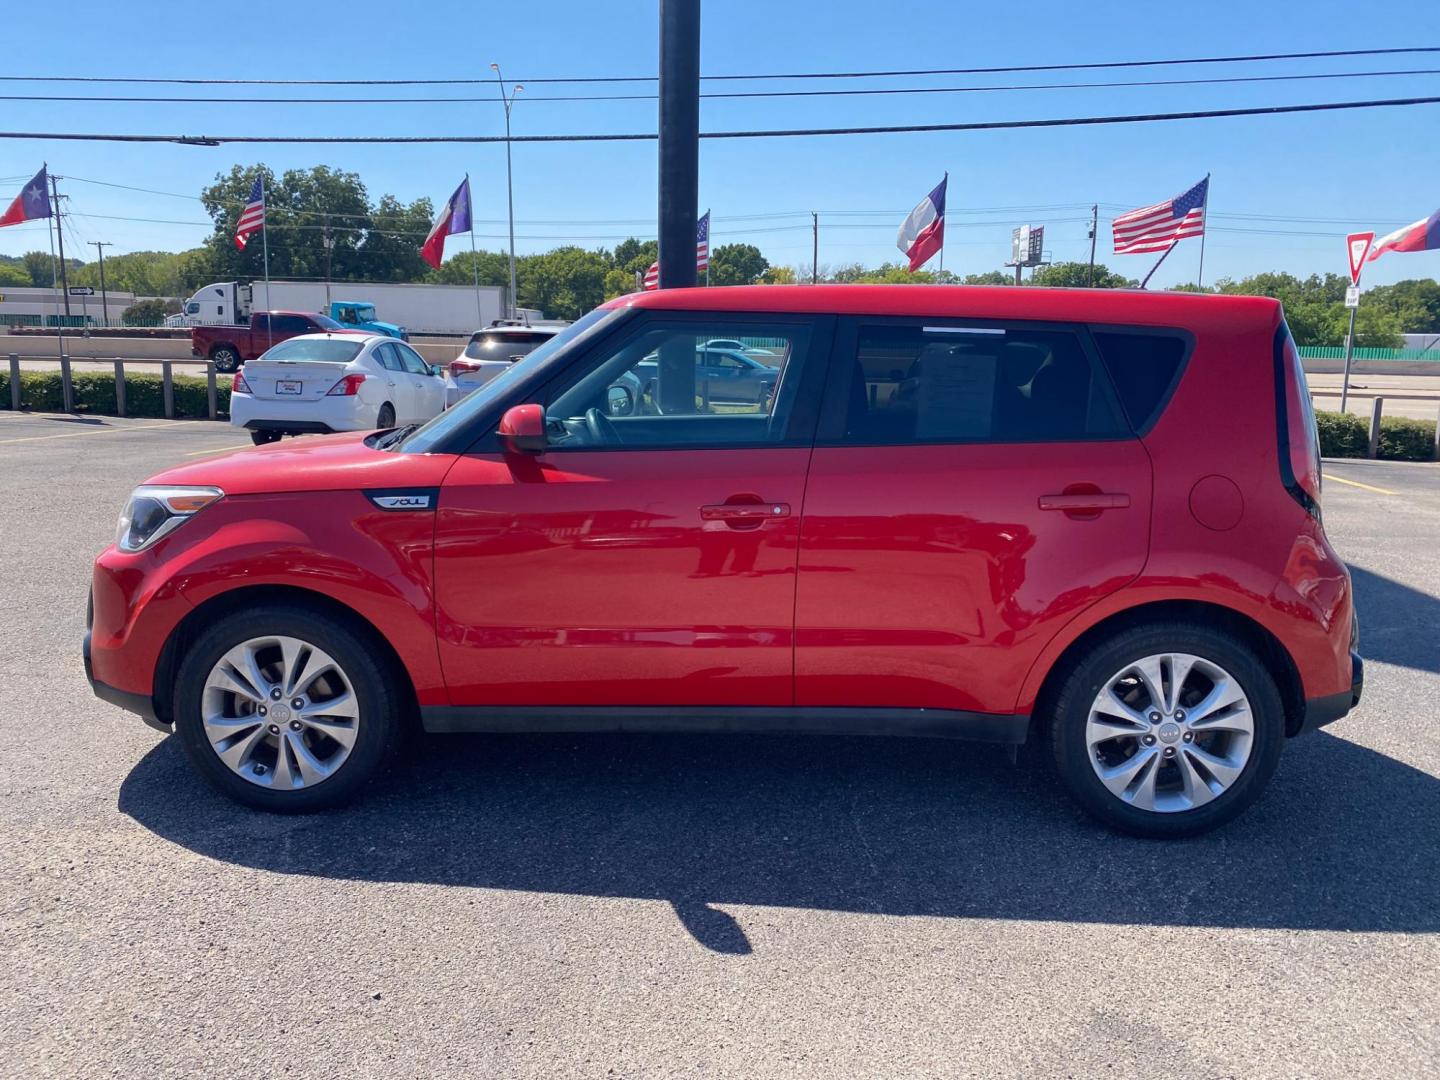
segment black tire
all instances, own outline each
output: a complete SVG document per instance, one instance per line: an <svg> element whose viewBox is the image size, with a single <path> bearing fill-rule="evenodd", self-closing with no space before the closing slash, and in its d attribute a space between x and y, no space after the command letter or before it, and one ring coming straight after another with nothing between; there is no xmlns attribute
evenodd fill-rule
<svg viewBox="0 0 1440 1080"><path fill-rule="evenodd" d="M276 431L269 431L253 430L249 433L253 443L258 446L278 441L282 438L282 432Z"/></svg>
<svg viewBox="0 0 1440 1080"><path fill-rule="evenodd" d="M215 365L217 372L228 373L233 373L239 368L241 361L238 352L233 346L221 345L211 350L210 358Z"/></svg>
<svg viewBox="0 0 1440 1080"><path fill-rule="evenodd" d="M1220 629L1200 624L1169 622L1136 626L1119 632L1084 652L1061 677L1054 694L1047 694L1051 722L1050 735L1054 764L1066 789L1087 812L1112 828L1137 836L1169 839L1196 835L1221 826L1236 817L1260 796L1276 769L1285 734L1284 708L1274 678L1247 643ZM1168 812L1140 809L1121 800L1104 786L1092 765L1085 731L1092 704L1106 683L1129 664L1148 656L1165 653L1188 653L1214 662L1237 680L1249 701L1255 731L1249 757L1238 777L1215 799L1195 808Z"/></svg>
<svg viewBox="0 0 1440 1080"><path fill-rule="evenodd" d="M381 430L388 429L395 427L395 413L392 405L388 402L383 404L378 411L376 427Z"/></svg>
<svg viewBox="0 0 1440 1080"><path fill-rule="evenodd" d="M346 622L326 612L293 605L266 605L234 612L203 631L185 655L178 669L174 693L175 731L186 754L203 777L221 793L252 808L280 812L306 812L337 806L354 798L397 756L410 696L402 689L403 674L395 671L393 661ZM312 786L283 791L257 785L236 774L219 757L205 734L201 711L203 690L212 668L228 650L245 641L270 634L296 637L330 654L348 679L358 701L358 729L351 753L332 774Z"/></svg>

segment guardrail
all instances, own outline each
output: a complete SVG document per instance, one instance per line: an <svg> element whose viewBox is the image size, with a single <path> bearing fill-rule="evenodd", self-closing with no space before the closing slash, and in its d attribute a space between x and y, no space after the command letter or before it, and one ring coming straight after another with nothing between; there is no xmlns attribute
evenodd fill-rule
<svg viewBox="0 0 1440 1080"><path fill-rule="evenodd" d="M1424 401L1437 403L1437 413L1434 452L1433 457L1440 460L1440 398L1433 394L1410 394L1385 392L1377 393L1358 391L1352 388L1348 392L1350 397L1372 398L1372 404L1369 428L1367 458L1376 459L1379 444L1385 399L1409 401ZM1334 391L1322 390L1313 390L1309 393L1313 401L1319 398L1342 398L1342 393L1338 389Z"/></svg>
<svg viewBox="0 0 1440 1080"><path fill-rule="evenodd" d="M161 365L163 412L166 419L174 419L174 365L203 366L206 371L208 418L214 420L218 418L218 393L215 364L207 359L188 360L166 359L85 358L80 362L96 364L113 363L117 416L126 417L125 364ZM63 411L74 412L74 397L72 375L72 357L62 354L59 359L61 378ZM12 409L18 411L21 407L21 355L12 352L9 356L9 378ZM32 358L53 362L56 358L46 356Z"/></svg>

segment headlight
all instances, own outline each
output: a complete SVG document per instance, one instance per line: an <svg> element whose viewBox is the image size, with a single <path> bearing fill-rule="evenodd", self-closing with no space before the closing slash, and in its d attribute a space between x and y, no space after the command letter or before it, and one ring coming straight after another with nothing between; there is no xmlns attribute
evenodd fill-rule
<svg viewBox="0 0 1440 1080"><path fill-rule="evenodd" d="M200 510L223 497L220 488L206 487L142 485L132 492L121 513L117 526L116 546L123 552L141 551L177 528Z"/></svg>

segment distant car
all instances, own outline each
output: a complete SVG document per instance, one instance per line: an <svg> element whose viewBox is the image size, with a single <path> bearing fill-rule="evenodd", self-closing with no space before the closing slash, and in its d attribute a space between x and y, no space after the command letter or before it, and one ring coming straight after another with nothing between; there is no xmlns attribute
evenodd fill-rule
<svg viewBox="0 0 1440 1080"><path fill-rule="evenodd" d="M451 407L472 391L484 385L519 360L553 338L564 327L558 326L494 325L473 333L463 352L449 364L445 378L445 407Z"/></svg>
<svg viewBox="0 0 1440 1080"><path fill-rule="evenodd" d="M287 434L355 431L422 423L441 413L444 405L444 385L440 373L406 344L381 335L313 334L296 337L274 346L235 374L230 401L231 424L249 431L256 445L275 441Z"/></svg>
<svg viewBox="0 0 1440 1080"><path fill-rule="evenodd" d="M703 400L733 404L761 404L768 400L779 379L779 367L770 365L741 348L732 348L720 345L721 338L707 342L696 350L696 392ZM650 356L640 363L636 369L648 383L655 378L658 370L656 357Z"/></svg>
<svg viewBox="0 0 1440 1080"><path fill-rule="evenodd" d="M348 329L365 331L409 342L409 333L405 327L377 319L375 306L367 301L350 301L338 300L331 303L329 314L330 318Z"/></svg>

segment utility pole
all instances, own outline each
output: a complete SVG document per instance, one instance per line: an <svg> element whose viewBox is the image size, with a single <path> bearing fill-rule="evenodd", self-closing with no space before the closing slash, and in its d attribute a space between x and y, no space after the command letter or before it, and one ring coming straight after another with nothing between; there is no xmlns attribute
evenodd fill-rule
<svg viewBox="0 0 1440 1080"><path fill-rule="evenodd" d="M54 207L54 213L58 245L59 270L64 301L64 307L66 318L71 315L68 290L68 282L63 243L63 231L57 180L53 173L50 177Z"/></svg>
<svg viewBox="0 0 1440 1080"><path fill-rule="evenodd" d="M325 280L326 284L326 313L329 314L332 302L331 293L332 269L332 257L335 240L331 231L330 220L327 214L324 222L322 242L325 250L326 264Z"/></svg>
<svg viewBox="0 0 1440 1080"><path fill-rule="evenodd" d="M693 287L697 282L695 252L697 224L699 131L700 0L659 0L659 195L658 206L659 288Z"/></svg>
<svg viewBox="0 0 1440 1080"><path fill-rule="evenodd" d="M511 113L516 95L524 86L516 83L507 98L501 68L496 62L489 66L495 71L501 99L504 109L506 140L507 198L509 229L509 315L512 320L518 317L518 309L513 202L512 148L511 135ZM478 301L478 258L474 263L477 285L477 305ZM474 243L472 206L472 257Z"/></svg>
<svg viewBox="0 0 1440 1080"><path fill-rule="evenodd" d="M99 278L102 297L102 312L103 324L108 326L108 301L105 282L103 256L103 247L114 245L110 243L96 241L92 244L97 247L97 252L99 263Z"/></svg>
<svg viewBox="0 0 1440 1080"><path fill-rule="evenodd" d="M1096 247L1098 228L1098 204L1093 204L1092 209L1092 218L1089 235L1091 241L1088 277L1087 282L1088 286L1094 288L1094 274Z"/></svg>
<svg viewBox="0 0 1440 1080"><path fill-rule="evenodd" d="M812 211L812 284L818 284L818 212Z"/></svg>

